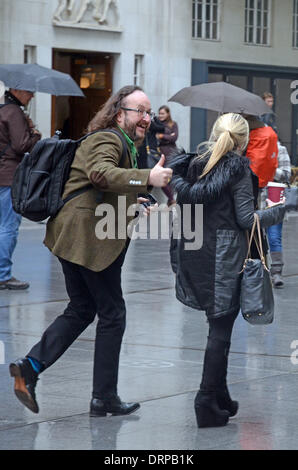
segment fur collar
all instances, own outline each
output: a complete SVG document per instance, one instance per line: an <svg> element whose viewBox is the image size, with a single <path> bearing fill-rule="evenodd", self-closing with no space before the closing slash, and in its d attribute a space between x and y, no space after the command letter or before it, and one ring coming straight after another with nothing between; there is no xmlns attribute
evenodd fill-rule
<svg viewBox="0 0 298 470"><path fill-rule="evenodd" d="M249 159L232 152L228 152L204 178L199 179L208 160L208 157L204 158L193 163L195 154L181 154L174 157L169 165L173 170L173 177L171 181L171 186L178 195L178 202L185 203L198 203L200 204L209 203L217 200L225 189L238 181L243 177L245 172L249 169Z"/></svg>

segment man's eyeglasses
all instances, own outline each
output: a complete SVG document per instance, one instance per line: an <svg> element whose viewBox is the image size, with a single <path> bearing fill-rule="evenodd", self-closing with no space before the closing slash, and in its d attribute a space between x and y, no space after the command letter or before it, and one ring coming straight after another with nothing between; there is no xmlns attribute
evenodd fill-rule
<svg viewBox="0 0 298 470"><path fill-rule="evenodd" d="M122 110L131 111L137 112L139 115L140 117L141 115L144 120L147 116L147 115L149 116L151 120L155 117L155 113L151 111L141 110L132 108L122 107L121 108Z"/></svg>

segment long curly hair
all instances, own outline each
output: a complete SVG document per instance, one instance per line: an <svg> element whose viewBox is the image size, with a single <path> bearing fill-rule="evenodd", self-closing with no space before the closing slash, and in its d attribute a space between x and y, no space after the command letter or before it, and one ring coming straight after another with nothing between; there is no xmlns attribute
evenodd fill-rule
<svg viewBox="0 0 298 470"><path fill-rule="evenodd" d="M104 103L96 114L93 118L89 123L87 128L87 132L91 132L96 130L103 129L116 126L116 117L120 110L122 106L125 106L125 101L127 96L138 90L143 91L142 87L131 85L123 87L116 93L112 96Z"/></svg>

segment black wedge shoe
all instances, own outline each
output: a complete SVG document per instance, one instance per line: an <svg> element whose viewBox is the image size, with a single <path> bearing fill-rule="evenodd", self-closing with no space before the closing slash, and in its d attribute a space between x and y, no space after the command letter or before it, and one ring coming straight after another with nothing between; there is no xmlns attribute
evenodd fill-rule
<svg viewBox="0 0 298 470"><path fill-rule="evenodd" d="M195 399L195 410L198 428L211 427L218 427L227 425L230 415L229 411L220 409L218 405L215 392L199 391Z"/></svg>
<svg viewBox="0 0 298 470"><path fill-rule="evenodd" d="M224 357L222 365L222 370L219 377L219 384L216 392L216 396L219 408L222 409L228 410L230 414L230 418L236 415L238 411L239 405L238 401L234 401L230 396L229 391L227 385L227 376L228 360L230 348L230 342L226 342L224 350Z"/></svg>
<svg viewBox="0 0 298 470"><path fill-rule="evenodd" d="M139 403L130 403L122 402L118 396L111 398L107 399L103 399L92 398L90 406L90 417L101 417L105 416L109 413L115 416L120 415L127 415L132 413L141 407Z"/></svg>
<svg viewBox="0 0 298 470"><path fill-rule="evenodd" d="M38 378L38 374L34 371L31 365L29 360L27 358L23 358L16 361L10 364L9 368L11 376L15 378L14 390L15 394L21 403L34 413L39 413L39 408L36 399L35 393L35 389Z"/></svg>
<svg viewBox="0 0 298 470"><path fill-rule="evenodd" d="M216 397L218 405L221 410L227 410L229 413L231 418L232 417L236 415L238 411L239 405L238 401L232 400L230 396L229 391L227 387L226 387L221 390L216 391Z"/></svg>

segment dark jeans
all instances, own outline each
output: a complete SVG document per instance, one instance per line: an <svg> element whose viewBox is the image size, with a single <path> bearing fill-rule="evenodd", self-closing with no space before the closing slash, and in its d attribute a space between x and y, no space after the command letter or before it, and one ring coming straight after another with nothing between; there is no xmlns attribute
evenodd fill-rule
<svg viewBox="0 0 298 470"><path fill-rule="evenodd" d="M117 394L118 370L122 338L125 328L126 310L121 287L121 269L127 249L126 247L116 260L107 268L99 273L59 258L62 265L67 291L70 301L63 314L58 317L45 331L39 343L34 346L27 355L36 359L43 364L44 368L48 368L59 358L94 319L98 314L98 321L96 329L93 378L93 398L107 398Z"/></svg>

